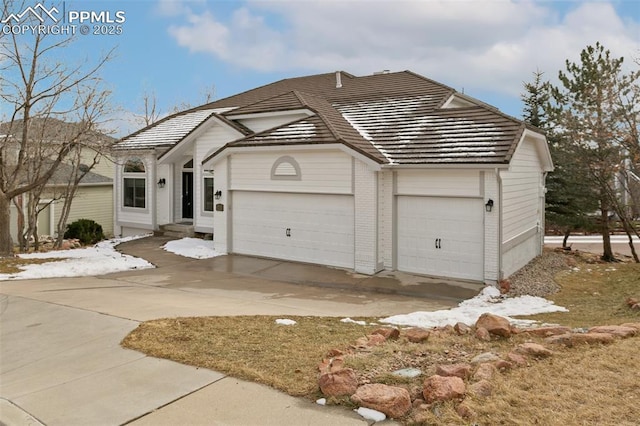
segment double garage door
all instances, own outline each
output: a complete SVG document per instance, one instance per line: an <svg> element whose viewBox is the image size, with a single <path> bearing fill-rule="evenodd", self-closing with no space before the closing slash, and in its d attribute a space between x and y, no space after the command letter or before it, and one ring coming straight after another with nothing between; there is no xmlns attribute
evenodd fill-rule
<svg viewBox="0 0 640 426"><path fill-rule="evenodd" d="M451 198L404 196L397 196L397 203L397 263L397 267L400 271L446 277L474 280L483 280L484 270L484 206L482 200L469 198Z"/></svg>
<svg viewBox="0 0 640 426"><path fill-rule="evenodd" d="M354 201L351 195L337 195L235 191L233 195L232 226L233 253L260 256L349 268L354 268Z"/></svg>

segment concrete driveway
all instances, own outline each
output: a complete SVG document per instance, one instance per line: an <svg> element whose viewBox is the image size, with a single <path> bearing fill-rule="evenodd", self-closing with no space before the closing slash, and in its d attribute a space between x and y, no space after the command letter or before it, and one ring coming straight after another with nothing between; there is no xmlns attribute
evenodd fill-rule
<svg viewBox="0 0 640 426"><path fill-rule="evenodd" d="M145 258L159 268L91 277L0 282L0 424L93 425L176 425L273 425L292 424L305 425L348 424L361 425L368 423L349 410L318 406L305 400L293 398L263 386L234 379L210 370L194 368L121 348L118 343L142 321L164 317L218 315L258 315L379 316L452 307L460 299L472 297L479 289L474 285L435 281L409 275L361 276L330 268L239 256L227 256L206 260L192 260L168 253L159 248L167 239L149 238L122 244L119 250Z"/></svg>

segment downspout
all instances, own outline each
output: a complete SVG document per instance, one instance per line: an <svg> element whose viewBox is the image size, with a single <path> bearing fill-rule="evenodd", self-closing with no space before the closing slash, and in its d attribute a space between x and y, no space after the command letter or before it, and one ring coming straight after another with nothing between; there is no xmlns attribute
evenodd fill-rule
<svg viewBox="0 0 640 426"><path fill-rule="evenodd" d="M544 246L544 240L546 229L546 194L547 190L546 185L546 179L549 172L543 172L543 176L542 183L543 185L540 198L541 198L541 210L540 225L541 229L540 230L541 234L540 239L540 254L544 253L543 252Z"/></svg>
<svg viewBox="0 0 640 426"><path fill-rule="evenodd" d="M503 228L502 224L503 206L502 178L500 173L500 169L495 168L495 172L497 180L498 188L498 242L498 274L497 279L498 283L503 279L502 256L503 258L502 246L502 242Z"/></svg>

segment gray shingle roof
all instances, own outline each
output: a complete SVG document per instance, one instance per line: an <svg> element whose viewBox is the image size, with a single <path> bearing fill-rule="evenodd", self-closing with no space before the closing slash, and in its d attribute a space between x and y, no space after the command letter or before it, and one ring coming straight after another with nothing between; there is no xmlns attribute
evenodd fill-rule
<svg viewBox="0 0 640 426"><path fill-rule="evenodd" d="M142 149L167 148L172 146L184 139L209 118L215 114L214 109L202 109L183 112L169 116L126 137L117 142L112 148L117 151L121 150Z"/></svg>
<svg viewBox="0 0 640 426"><path fill-rule="evenodd" d="M307 109L315 115L256 134L248 134L245 128L245 137L227 144L214 155L228 147L246 147L266 145L316 144L341 143L382 164L507 164L525 128L524 123L478 101L478 106L445 109L441 107L456 93L454 89L409 71L358 77L340 71L341 87L336 87L336 73L330 73L282 80L213 102L175 116L123 139L117 148L169 146L176 144L192 130L213 114L213 109L234 108L217 116L233 126L235 116L249 114Z"/></svg>

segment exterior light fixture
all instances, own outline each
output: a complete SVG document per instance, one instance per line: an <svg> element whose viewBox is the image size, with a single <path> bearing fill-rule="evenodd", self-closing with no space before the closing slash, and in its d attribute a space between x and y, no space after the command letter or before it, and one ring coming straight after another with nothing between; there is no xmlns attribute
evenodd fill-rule
<svg viewBox="0 0 640 426"><path fill-rule="evenodd" d="M492 199L488 199L488 200L485 205L485 208L486 212L491 212L494 204L494 201Z"/></svg>
<svg viewBox="0 0 640 426"><path fill-rule="evenodd" d="M166 182L165 178L160 178L158 182L157 183L158 187L160 188L164 188L166 183Z"/></svg>
<svg viewBox="0 0 640 426"><path fill-rule="evenodd" d="M218 200L221 198L222 194L221 190L219 190L214 193L214 196L217 201Z"/></svg>

